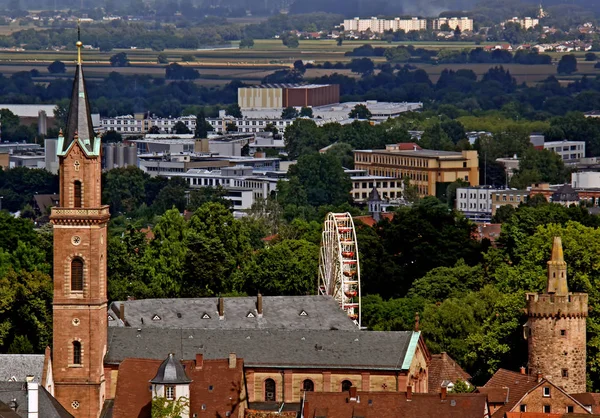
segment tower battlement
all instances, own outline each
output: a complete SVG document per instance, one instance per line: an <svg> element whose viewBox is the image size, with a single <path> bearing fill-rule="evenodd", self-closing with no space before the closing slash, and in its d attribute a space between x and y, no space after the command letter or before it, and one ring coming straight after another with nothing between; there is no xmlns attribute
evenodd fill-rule
<svg viewBox="0 0 600 418"><path fill-rule="evenodd" d="M588 316L588 295L584 293L570 293L566 295L527 293L526 297L527 303L527 313L529 317L552 318L579 318Z"/></svg>

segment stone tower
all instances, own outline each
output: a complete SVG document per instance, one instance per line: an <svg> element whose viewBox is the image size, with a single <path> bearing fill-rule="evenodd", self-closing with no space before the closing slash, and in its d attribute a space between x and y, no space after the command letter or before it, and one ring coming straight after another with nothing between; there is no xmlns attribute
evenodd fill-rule
<svg viewBox="0 0 600 418"><path fill-rule="evenodd" d="M52 209L50 218L54 228L54 270L53 321L53 363L56 399L76 418L99 417L103 405L105 394L105 381L103 363L107 342L107 266L106 257L107 223L109 219L109 208L101 203L101 173L100 138L95 138L81 63L81 42L77 42L78 57L67 123L66 132L59 134L57 149L59 162L60 206Z"/></svg>
<svg viewBox="0 0 600 418"><path fill-rule="evenodd" d="M568 291L567 276L567 266L564 260L562 245L560 237L554 237L551 259L548 263L548 271L547 288L545 293L535 294L531 293L527 294L527 307L528 321L526 325L525 336L528 341L528 363L530 374L540 374L570 393L581 393L586 391L586 318L588 314L588 295L584 293L573 293Z"/></svg>

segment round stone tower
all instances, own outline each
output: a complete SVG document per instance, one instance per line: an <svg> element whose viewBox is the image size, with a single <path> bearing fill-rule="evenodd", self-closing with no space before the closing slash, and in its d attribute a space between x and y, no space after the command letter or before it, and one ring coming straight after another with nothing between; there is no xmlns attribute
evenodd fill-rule
<svg viewBox="0 0 600 418"><path fill-rule="evenodd" d="M546 293L537 294L527 293L527 308L528 320L525 331L525 337L528 341L528 364L530 374L540 374L569 393L582 393L586 391L586 318L588 314L588 295L584 293L573 293L568 291L567 278L567 266L564 260L562 245L560 237L555 237L553 242L552 255L551 259L548 263L548 276Z"/></svg>

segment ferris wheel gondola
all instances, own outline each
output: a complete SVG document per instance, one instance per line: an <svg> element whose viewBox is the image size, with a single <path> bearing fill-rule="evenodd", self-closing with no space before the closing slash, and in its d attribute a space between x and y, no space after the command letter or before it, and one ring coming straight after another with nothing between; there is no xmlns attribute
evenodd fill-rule
<svg viewBox="0 0 600 418"><path fill-rule="evenodd" d="M361 296L359 256L355 229L352 217L349 213L328 213L324 225L320 250L319 271L319 282L318 289L320 294L332 296L357 326L361 327Z"/></svg>

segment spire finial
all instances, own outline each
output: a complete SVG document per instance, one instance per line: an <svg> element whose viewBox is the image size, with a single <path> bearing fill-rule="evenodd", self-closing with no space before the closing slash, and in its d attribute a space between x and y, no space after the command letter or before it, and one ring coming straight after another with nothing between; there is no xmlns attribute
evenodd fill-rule
<svg viewBox="0 0 600 418"><path fill-rule="evenodd" d="M420 319L419 312L415 312L415 324L414 331L417 332L419 331L420 325Z"/></svg>
<svg viewBox="0 0 600 418"><path fill-rule="evenodd" d="M81 50L82 44L80 34L80 21L78 18L77 33L77 39L78 39L76 43L77 49L77 64L81 65Z"/></svg>
<svg viewBox="0 0 600 418"><path fill-rule="evenodd" d="M62 137L64 136L63 131L63 130L61 127L59 130L59 136Z"/></svg>
<svg viewBox="0 0 600 418"><path fill-rule="evenodd" d="M74 134L74 139L77 140L78 138L78 131L76 130Z"/></svg>

